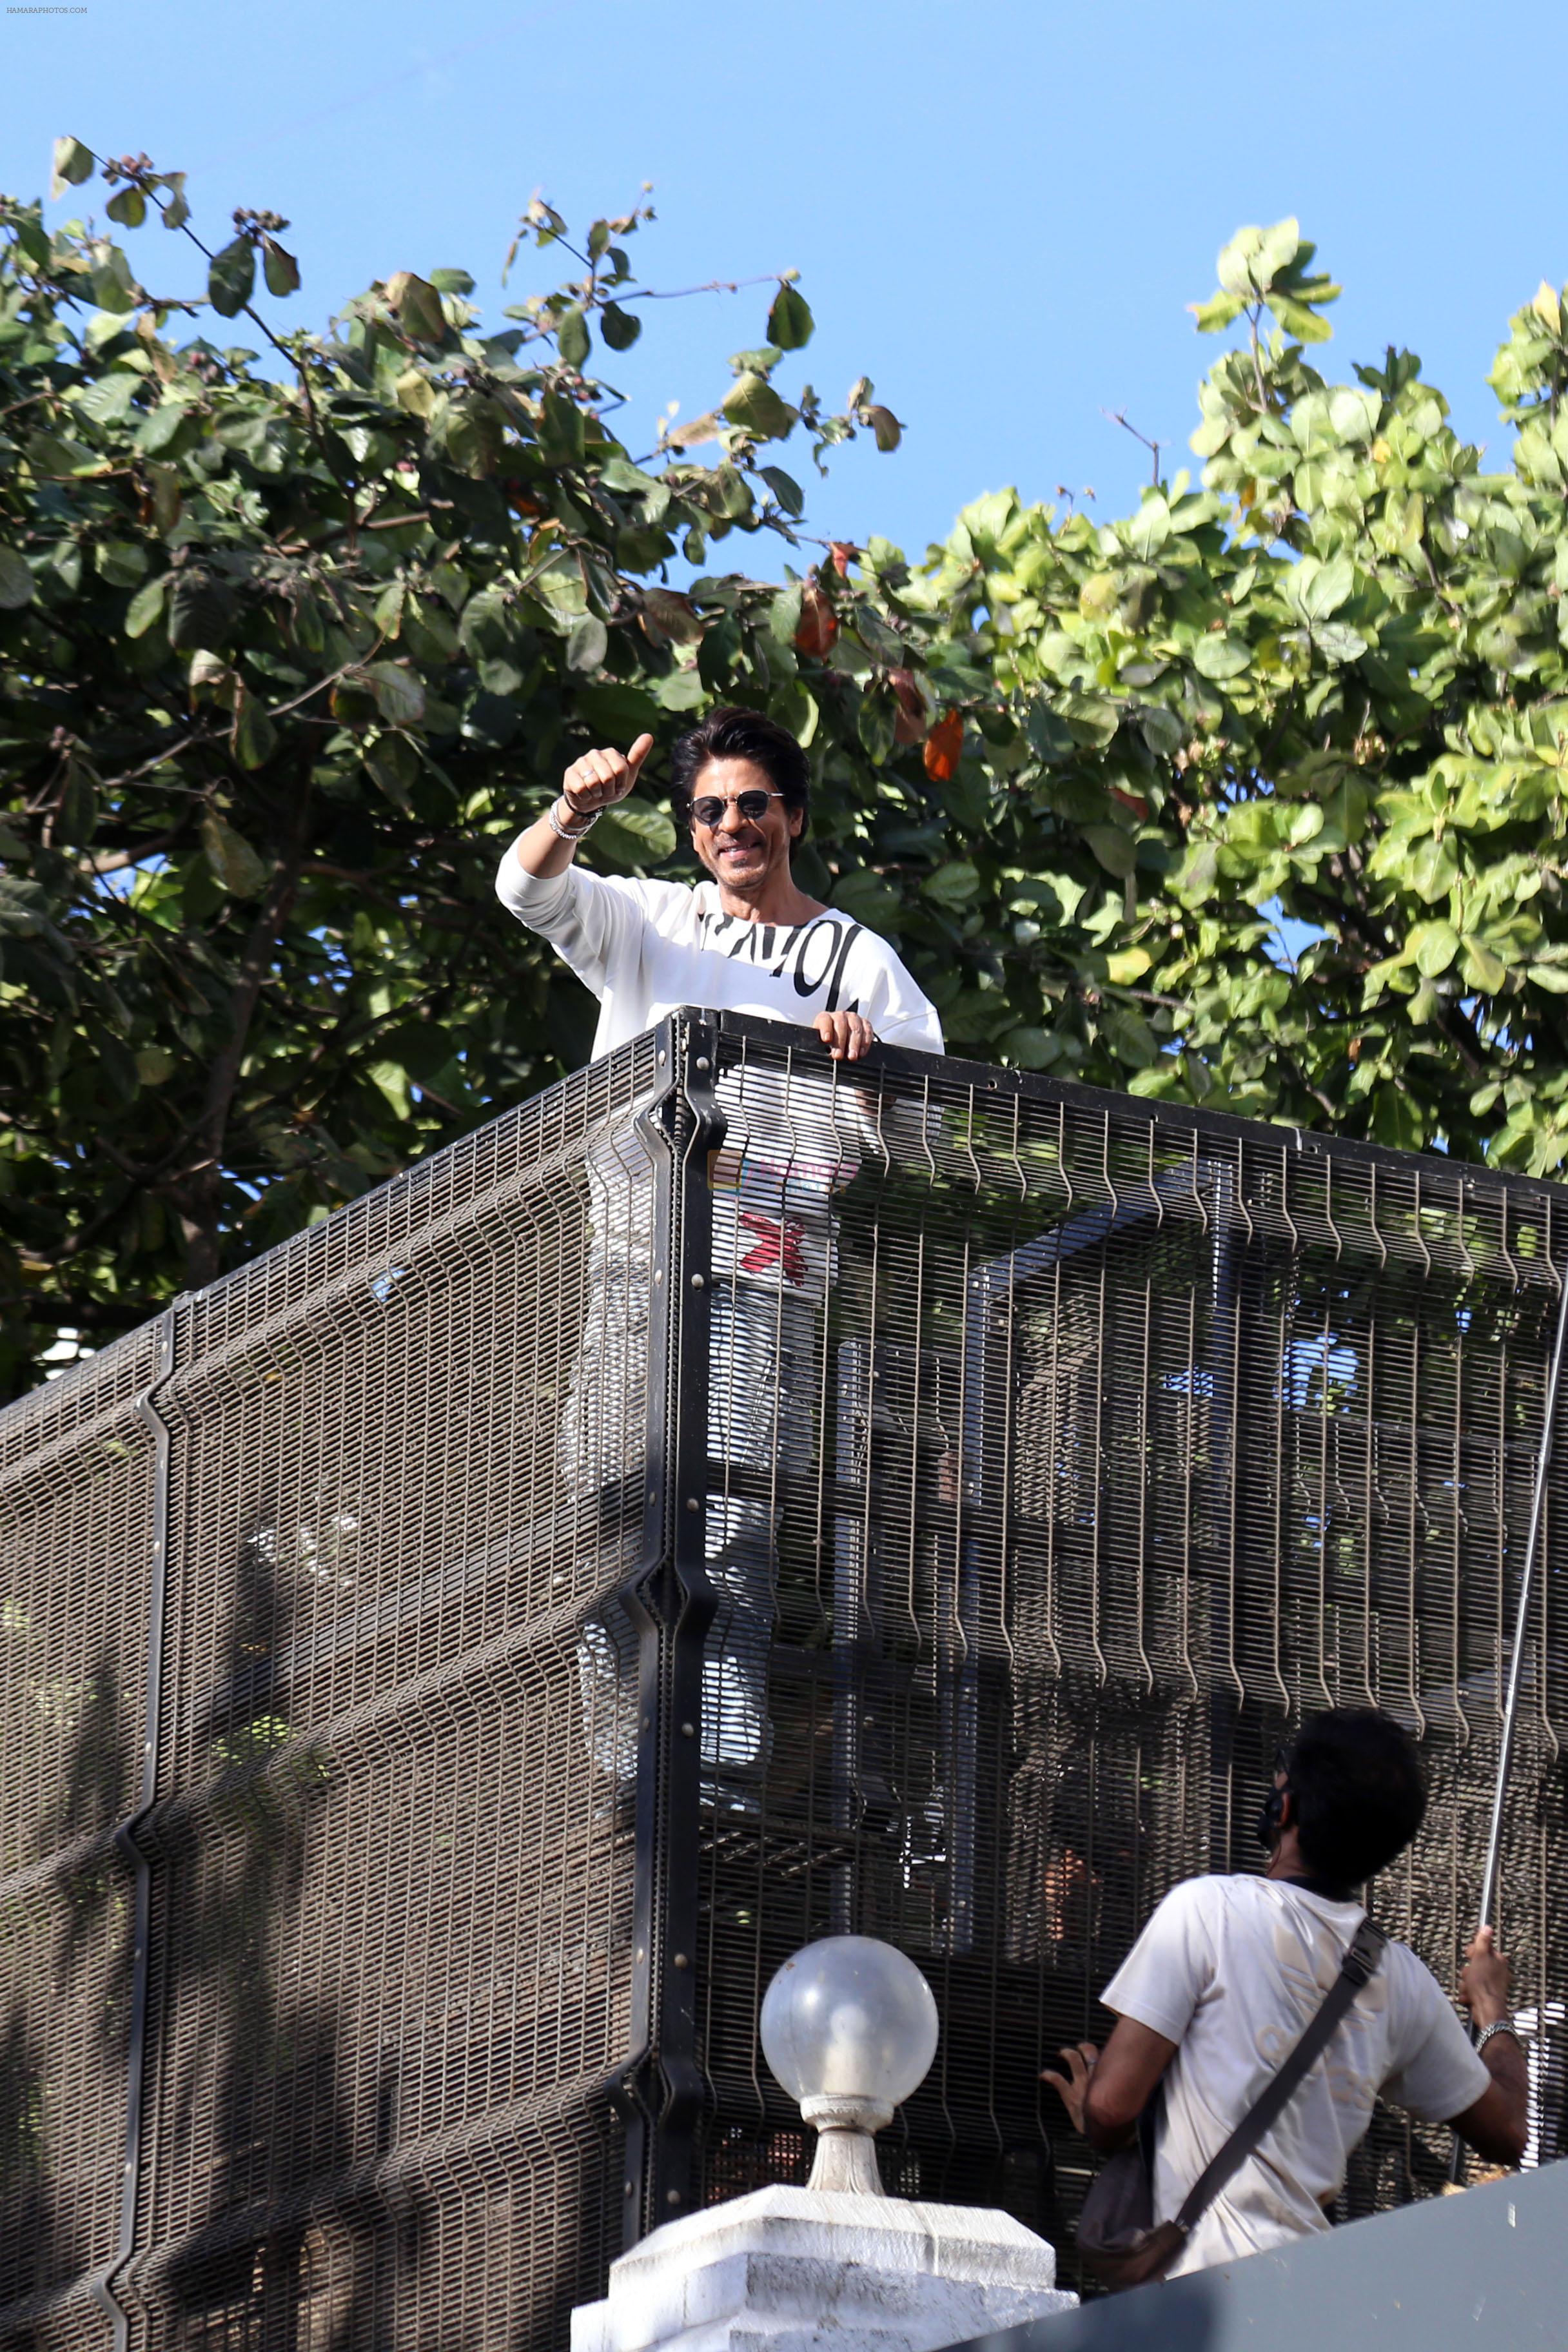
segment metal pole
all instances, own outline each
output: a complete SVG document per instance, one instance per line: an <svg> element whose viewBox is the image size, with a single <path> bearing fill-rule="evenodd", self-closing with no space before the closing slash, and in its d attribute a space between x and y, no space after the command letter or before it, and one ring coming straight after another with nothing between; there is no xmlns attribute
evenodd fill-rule
<svg viewBox="0 0 1568 2352"><path fill-rule="evenodd" d="M133 1882L125 2124L117 2251L97 2284L96 2294L110 2318L115 2352L126 2352L132 2341L132 2310L122 2282L138 2251L137 2229L152 2053L149 2048L149 2011L153 1915L153 1859L141 1835L157 1803L164 1637L170 1581L171 1477L174 1429L162 1406L161 1393L175 1369L176 1308L171 1306L156 1319L156 1360L153 1379L135 1402L136 1413L152 1436L153 1467L146 1644L143 1660L142 1740L136 1805L114 1831L114 1843L130 1866Z"/></svg>
<svg viewBox="0 0 1568 2352"><path fill-rule="evenodd" d="M1568 1328L1568 1276L1562 1282L1560 1309L1549 1372L1542 1430L1527 1531L1511 1658L1510 1664L1501 1741L1487 1853L1481 1887L1479 1925L1493 1924L1505 1798L1515 1741L1518 1706L1536 1555L1544 1509L1546 1481L1554 1439L1557 1398Z"/></svg>
<svg viewBox="0 0 1568 2352"><path fill-rule="evenodd" d="M1568 1274L1560 1278L1560 1307L1548 1375L1541 1445L1536 1465L1504 1706L1502 1733L1481 1888L1478 1926L1494 1925L1504 1808L1515 1743L1518 1707L1536 1556L1544 1508L1546 1483L1555 1433L1557 1398L1568 1327ZM1459 2180L1463 2161L1461 2141L1454 2133L1448 2176L1452 2181Z"/></svg>

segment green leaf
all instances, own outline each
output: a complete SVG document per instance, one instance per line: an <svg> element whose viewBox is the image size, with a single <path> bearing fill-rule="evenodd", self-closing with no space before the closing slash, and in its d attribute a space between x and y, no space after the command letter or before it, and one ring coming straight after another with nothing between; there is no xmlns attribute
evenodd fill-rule
<svg viewBox="0 0 1568 2352"><path fill-rule="evenodd" d="M247 693L237 706L235 734L236 753L241 766L249 772L264 766L276 749L277 730L258 698Z"/></svg>
<svg viewBox="0 0 1568 2352"><path fill-rule="evenodd" d="M1028 740L1041 761L1047 765L1057 764L1071 757L1077 749L1075 738L1066 722L1043 701L1037 701L1029 709L1025 728Z"/></svg>
<svg viewBox="0 0 1568 2352"><path fill-rule="evenodd" d="M675 824L667 812L655 808L634 795L604 812L595 830L595 842L627 864L660 863L674 854L678 838Z"/></svg>
<svg viewBox="0 0 1568 2352"><path fill-rule="evenodd" d="M199 832L208 865L218 882L234 896L245 898L258 896L267 885L269 870L248 842L220 815L214 812L203 818Z"/></svg>
<svg viewBox="0 0 1568 2352"><path fill-rule="evenodd" d="M90 841L98 822L99 806L95 775L89 762L74 751L68 762L67 782L61 800L56 838L62 846L86 847Z"/></svg>
<svg viewBox="0 0 1568 2352"><path fill-rule="evenodd" d="M863 411L863 420L871 429L876 446L882 453L890 453L900 446L903 427L891 411L879 404L870 404Z"/></svg>
<svg viewBox="0 0 1568 2352"><path fill-rule="evenodd" d="M226 642L235 624L235 599L226 585L209 574L187 569L176 577L169 596L169 635L171 645L180 650L217 649Z"/></svg>
<svg viewBox="0 0 1568 2352"><path fill-rule="evenodd" d="M604 663L608 648L608 633L604 622L589 614L576 622L567 640L565 658L568 668L580 673L588 673L598 669Z"/></svg>
<svg viewBox="0 0 1568 2352"><path fill-rule="evenodd" d="M184 193L185 173L182 173L165 174L165 184L174 191L167 203L163 205L161 215L163 225L166 229L176 230L184 226L189 217L189 206Z"/></svg>
<svg viewBox="0 0 1568 2352"><path fill-rule="evenodd" d="M1136 843L1131 835L1117 825L1095 824L1083 828L1083 838L1102 867L1118 879L1124 879L1133 872L1136 862Z"/></svg>
<svg viewBox="0 0 1568 2352"><path fill-rule="evenodd" d="M803 348L810 341L816 323L808 304L793 283L782 281L769 310L765 331L767 341L784 352Z"/></svg>
<svg viewBox="0 0 1568 2352"><path fill-rule="evenodd" d="M1425 978L1435 979L1447 970L1458 953L1459 935L1451 924L1444 921L1417 924L1410 932L1407 944L1414 956L1417 970Z"/></svg>
<svg viewBox="0 0 1568 2352"><path fill-rule="evenodd" d="M694 667L689 669L676 669L657 681L652 689L655 699L663 709L674 712L685 712L700 709L707 699L707 692L698 670Z"/></svg>
<svg viewBox="0 0 1568 2352"><path fill-rule="evenodd" d="M1142 562L1148 562L1165 542L1170 534L1170 508L1164 497L1156 490L1145 493L1138 513L1128 530L1128 542L1131 551Z"/></svg>
<svg viewBox="0 0 1568 2352"><path fill-rule="evenodd" d="M263 238L263 269L268 290L275 297L285 297L298 290L300 283L300 275L298 261L269 235Z"/></svg>
<svg viewBox="0 0 1568 2352"><path fill-rule="evenodd" d="M58 139L54 144L50 197L54 201L63 194L67 186L79 184L92 174L96 160L91 151L77 139L68 136Z"/></svg>
<svg viewBox="0 0 1568 2352"><path fill-rule="evenodd" d="M385 298L404 331L416 341L437 346L446 342L448 331L438 291L427 280L410 271L399 271L387 280L384 289Z"/></svg>
<svg viewBox="0 0 1568 2352"><path fill-rule="evenodd" d="M14 550L0 542L0 610L17 610L29 604L35 595L35 584L32 572L25 559Z"/></svg>
<svg viewBox="0 0 1568 2352"><path fill-rule="evenodd" d="M168 583L167 574L159 574L146 581L131 598L125 620L125 634L132 638L140 638L162 615Z"/></svg>
<svg viewBox="0 0 1568 2352"><path fill-rule="evenodd" d="M638 339L642 331L642 320L612 300L604 304L599 315L600 332L608 348L617 352L629 349Z"/></svg>
<svg viewBox="0 0 1568 2352"><path fill-rule="evenodd" d="M562 313L557 323L557 346L562 362L571 367L581 370L588 359L591 341L586 317L581 306L573 304Z"/></svg>
<svg viewBox="0 0 1568 2352"><path fill-rule="evenodd" d="M117 190L105 207L107 217L120 225L132 228L141 226L145 219L146 203L142 188L129 183Z"/></svg>
<svg viewBox="0 0 1568 2352"><path fill-rule="evenodd" d="M859 867L840 874L833 885L831 898L833 907L879 933L897 927L903 905L899 890L888 878L870 868Z"/></svg>
<svg viewBox="0 0 1568 2352"><path fill-rule="evenodd" d="M923 894L944 909L955 911L967 906L978 896L981 885L977 867L969 860L953 860L940 866L923 880L921 886Z"/></svg>
<svg viewBox="0 0 1568 2352"><path fill-rule="evenodd" d="M403 666L388 662L371 663L359 675L371 690L382 717L392 726L415 726L424 719L426 709L426 690L420 677Z"/></svg>
<svg viewBox="0 0 1568 2352"><path fill-rule="evenodd" d="M803 492L791 476L781 468L770 466L758 467L760 478L768 485L784 513L792 520L798 520L804 513L805 503Z"/></svg>
<svg viewBox="0 0 1568 2352"><path fill-rule="evenodd" d="M439 293L464 298L471 296L476 289L476 281L470 273L461 268L438 268L430 271L428 284Z"/></svg>
<svg viewBox="0 0 1568 2352"><path fill-rule="evenodd" d="M1309 556L1303 559L1295 577L1296 599L1309 620L1315 622L1326 619L1348 600L1354 587L1354 567L1349 556L1342 553L1321 564Z"/></svg>
<svg viewBox="0 0 1568 2352"><path fill-rule="evenodd" d="M364 767L379 791L405 814L412 814L412 790L419 776L420 765L417 752L407 738L398 733L382 734L363 753Z"/></svg>
<svg viewBox="0 0 1568 2352"><path fill-rule="evenodd" d="M255 286L255 247L247 236L237 236L214 257L208 273L208 299L220 316L230 318L238 314L250 300Z"/></svg>
<svg viewBox="0 0 1568 2352"><path fill-rule="evenodd" d="M764 376L748 372L738 379L722 404L723 415L758 440L786 437L797 420L798 412L784 402Z"/></svg>
<svg viewBox="0 0 1568 2352"><path fill-rule="evenodd" d="M1237 295L1218 292L1205 301L1189 306L1194 314L1196 331L1205 333L1221 331L1231 324L1246 306Z"/></svg>
<svg viewBox="0 0 1568 2352"><path fill-rule="evenodd" d="M1505 986L1508 979L1508 967L1488 944L1477 938L1469 937L1463 940L1463 978L1468 988L1489 994L1495 993Z"/></svg>
<svg viewBox="0 0 1568 2352"><path fill-rule="evenodd" d="M1312 630L1313 641L1326 659L1336 664L1348 664L1357 660L1367 652L1367 641L1354 630L1340 623L1315 625Z"/></svg>
<svg viewBox="0 0 1568 2352"><path fill-rule="evenodd" d="M1249 648L1240 639L1222 634L1205 634L1193 646L1189 658L1198 674L1213 682L1221 683L1236 677L1250 667L1251 656Z"/></svg>

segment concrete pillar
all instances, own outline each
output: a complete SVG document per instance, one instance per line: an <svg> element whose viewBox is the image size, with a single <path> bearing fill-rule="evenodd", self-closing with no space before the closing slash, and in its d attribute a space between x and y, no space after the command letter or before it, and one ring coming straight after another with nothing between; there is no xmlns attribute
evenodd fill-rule
<svg viewBox="0 0 1568 2352"><path fill-rule="evenodd" d="M879 2196L773 2186L680 2218L659 2228L611 2267L608 2296L573 2314L572 2352L930 2352L1077 2304L1075 2295L1056 2290L1054 2249L1014 2219L995 2210L921 2203Z"/></svg>

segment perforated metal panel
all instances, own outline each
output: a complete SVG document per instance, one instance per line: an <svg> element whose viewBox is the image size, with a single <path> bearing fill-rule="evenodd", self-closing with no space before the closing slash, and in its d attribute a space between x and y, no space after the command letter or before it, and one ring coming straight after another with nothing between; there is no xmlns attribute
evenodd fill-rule
<svg viewBox="0 0 1568 2352"><path fill-rule="evenodd" d="M1067 2248L1087 2161L1037 2075L1061 2040L1104 2027L1095 1998L1159 1895L1190 1871L1253 1865L1248 1827L1275 1745L1316 1706L1375 1700L1418 1731L1434 1782L1427 1830L1374 1900L1447 1981L1477 1903L1506 1662L1568 1247L1561 1191L906 1054L847 1073L799 1031L686 1014L204 1293L1 1417L0 2347L556 2347L624 2239L699 2201L805 2173L805 2137L755 2045L760 1991L790 1949L834 1928L887 1935L927 1969L944 2020L937 2069L882 2144L890 2187L1008 2207ZM1563 1467L1548 1482L1500 1913L1533 2036L1538 2154L1563 2151ZM1347 2191L1347 2211L1401 2200L1444 2172L1444 2136L1380 2117Z"/></svg>

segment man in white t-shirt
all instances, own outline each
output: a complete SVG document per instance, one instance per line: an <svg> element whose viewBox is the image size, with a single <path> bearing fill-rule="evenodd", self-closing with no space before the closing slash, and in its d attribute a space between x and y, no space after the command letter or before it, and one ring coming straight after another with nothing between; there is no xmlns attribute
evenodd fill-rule
<svg viewBox="0 0 1568 2352"><path fill-rule="evenodd" d="M674 747L671 799L708 877L694 886L595 876L574 863L577 845L601 813L632 791L653 740L587 753L567 771L560 800L508 849L496 880L502 904L550 942L601 1002L594 1055L608 1054L683 1005L759 1015L814 1028L837 1063L854 1064L879 1040L940 1053L943 1041L936 1012L886 940L796 887L790 857L808 818L809 767L795 740L761 713L720 708ZM761 1066L726 1073L716 1091L728 1132L714 1163L709 1453L718 1461L766 1475L806 1468L812 1453L811 1400L819 1391L817 1314L836 1271L834 1200L868 1151L886 1159L897 1131L828 1073ZM638 1364L646 1362L648 1286L647 1164L628 1123L597 1144L588 1171L594 1223L588 1314L561 1433L563 1471L576 1494L601 1492L637 1465ZM726 1492L708 1499L704 1551L720 1601L705 1659L701 1739L705 1782L720 1801L748 1811L769 1744L765 1686L778 1511L755 1496ZM628 1628L596 1618L585 1628L580 1659L590 1746L602 1769L624 1781L635 1772L635 1662Z"/></svg>
<svg viewBox="0 0 1568 2352"><path fill-rule="evenodd" d="M1425 1811L1426 1790L1415 1745L1394 1720L1373 1710L1336 1709L1309 1719L1279 1767L1258 1826L1270 1856L1264 1875L1214 1875L1185 1881L1164 1898L1101 1998L1120 2019L1101 2053L1089 2042L1063 2051L1067 2074L1047 2070L1079 2129L1103 2153L1129 2144L1146 2103L1164 2085L1155 2137L1154 2220L1173 2220L1194 2184L1299 2040L1331 1988L1365 1910L1353 1891L1389 1864L1415 1835ZM1383 1960L1279 2119L1200 2219L1165 2275L1173 2277L1321 2231L1380 2095L1426 2122L1448 2124L1491 2162L1518 2165L1527 2140L1528 2081L1524 2053L1508 2011L1510 1967L1484 1926L1472 1944L1457 1989L1480 2034L1473 2046L1439 1984L1407 1946L1390 1939Z"/></svg>

